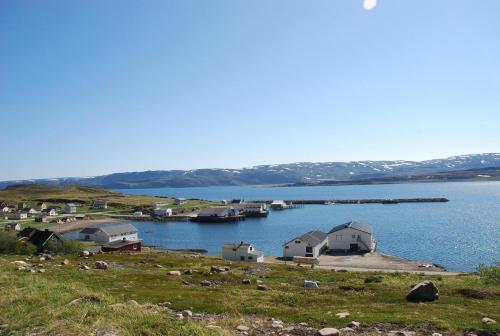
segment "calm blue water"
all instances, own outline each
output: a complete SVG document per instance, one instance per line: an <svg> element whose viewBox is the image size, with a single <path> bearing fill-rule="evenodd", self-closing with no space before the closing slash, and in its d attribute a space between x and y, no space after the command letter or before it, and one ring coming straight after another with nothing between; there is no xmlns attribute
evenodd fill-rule
<svg viewBox="0 0 500 336"><path fill-rule="evenodd" d="M194 198L213 200L240 198L247 200L258 199L314 199L337 198L341 199L419 197L447 197L451 202L389 205L312 205L285 211L272 211L267 218L253 219L227 224L201 224L186 222L157 223L153 222L134 222L145 244L174 248L205 248L212 254L218 254L223 243L245 241L251 242L268 255L282 255L281 245L295 236L313 229L327 231L334 226L353 219L373 225L380 252L405 258L438 263L453 271L471 271L481 262L489 264L500 259L500 182L463 183L446 183L313 187L276 188L250 187L169 188L153 189L118 190L125 193ZM145 234L149 230L153 230L156 234Z"/></svg>

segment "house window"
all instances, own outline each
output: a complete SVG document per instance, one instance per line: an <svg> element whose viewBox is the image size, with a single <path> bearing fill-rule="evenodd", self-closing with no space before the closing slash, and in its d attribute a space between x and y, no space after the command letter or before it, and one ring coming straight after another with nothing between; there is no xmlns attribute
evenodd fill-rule
<svg viewBox="0 0 500 336"><path fill-rule="evenodd" d="M251 260L253 259L253 256L249 256L248 259Z"/></svg>
<svg viewBox="0 0 500 336"><path fill-rule="evenodd" d="M285 245L285 249L289 249L289 248L288 244L286 247Z"/></svg>
<svg viewBox="0 0 500 336"><path fill-rule="evenodd" d="M300 240L296 240L295 242L296 244L300 244L302 242Z"/></svg>
<svg viewBox="0 0 500 336"><path fill-rule="evenodd" d="M336 239L337 241L341 241L342 239L342 235L336 235Z"/></svg>
<svg viewBox="0 0 500 336"><path fill-rule="evenodd" d="M355 239L356 237L356 235L352 235L352 238Z"/></svg>
<svg viewBox="0 0 500 336"><path fill-rule="evenodd" d="M306 248L306 253L312 253L313 251L312 252L312 247L308 246Z"/></svg>
<svg viewBox="0 0 500 336"><path fill-rule="evenodd" d="M245 260L245 257L244 256L240 256L240 260L243 261Z"/></svg>

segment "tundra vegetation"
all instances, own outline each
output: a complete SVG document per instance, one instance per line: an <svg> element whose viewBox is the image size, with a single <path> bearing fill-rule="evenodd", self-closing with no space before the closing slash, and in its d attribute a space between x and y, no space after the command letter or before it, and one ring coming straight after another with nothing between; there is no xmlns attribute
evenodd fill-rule
<svg viewBox="0 0 500 336"><path fill-rule="evenodd" d="M326 327L343 328L352 320L359 321L362 327L376 327L382 330L413 330L418 335L429 335L435 332L446 334L462 334L466 331L474 330L485 335L497 335L499 330L496 323L489 324L481 322L484 317L499 321L500 286L490 274L498 274L498 265L481 267L477 273L445 276L403 273L338 272L282 264L228 263L218 258L175 252L147 250L140 254L100 254L82 257L72 254L41 261L37 258L4 254L0 256L0 324L6 324L4 333L44 335L102 335L106 333L120 335L233 335L239 325L248 327L248 335L260 335L259 327L268 323L270 318L281 320L285 326L303 323L318 329ZM404 299L412 285L429 279L439 287L439 299L433 302L411 303ZM176 313L187 310L203 318L176 320ZM319 288L304 288L304 280L319 281ZM14 261L24 261L30 265L25 269L19 270ZM103 261L110 266L103 270L95 267L96 261ZM338 316L339 312L348 312L349 316L342 318ZM261 285L267 286L268 290L256 290Z"/></svg>

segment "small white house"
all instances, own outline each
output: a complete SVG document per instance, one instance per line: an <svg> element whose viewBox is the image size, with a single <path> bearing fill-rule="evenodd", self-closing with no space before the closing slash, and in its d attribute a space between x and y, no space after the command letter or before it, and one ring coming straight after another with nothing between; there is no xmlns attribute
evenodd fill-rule
<svg viewBox="0 0 500 336"><path fill-rule="evenodd" d="M186 203L188 201L184 198L175 198L174 200L174 204L177 205L182 205Z"/></svg>
<svg viewBox="0 0 500 336"><path fill-rule="evenodd" d="M43 215L44 214L47 216L55 216L57 214L55 210L56 209L50 208L52 209L46 209L43 211Z"/></svg>
<svg viewBox="0 0 500 336"><path fill-rule="evenodd" d="M154 209L153 214L155 216L161 217L165 217L172 216L172 209L170 208L156 208L158 209Z"/></svg>
<svg viewBox="0 0 500 336"><path fill-rule="evenodd" d="M260 262L264 262L264 256L263 252L257 251L252 244L242 242L240 243L228 243L223 245L222 252L222 258L226 260L235 261Z"/></svg>
<svg viewBox="0 0 500 336"><path fill-rule="evenodd" d="M129 224L122 224L124 225L110 226L106 226L99 228L86 228L79 232L79 239L82 240L93 241L99 243L105 244L117 241L135 241L139 240L138 235L138 231L133 225Z"/></svg>
<svg viewBox="0 0 500 336"><path fill-rule="evenodd" d="M317 258L323 251L327 249L328 237L326 233L319 231L310 231L289 241L283 245L283 257L289 259L295 257L306 257Z"/></svg>
<svg viewBox="0 0 500 336"><path fill-rule="evenodd" d="M143 212L141 211L135 211L133 214L134 217L139 217L143 216Z"/></svg>
<svg viewBox="0 0 500 336"><path fill-rule="evenodd" d="M28 213L26 212L16 212L18 213L8 215L8 219L11 220L16 220L27 219L28 217Z"/></svg>
<svg viewBox="0 0 500 336"><path fill-rule="evenodd" d="M8 213L12 210L7 206L5 206L0 209L2 213Z"/></svg>
<svg viewBox="0 0 500 336"><path fill-rule="evenodd" d="M73 214L77 212L77 208L76 204L73 203L69 203L65 205L65 213L69 214Z"/></svg>
<svg viewBox="0 0 500 336"><path fill-rule="evenodd" d="M91 207L93 209L107 209L108 205L106 200L98 199L97 200L93 200Z"/></svg>
<svg viewBox="0 0 500 336"><path fill-rule="evenodd" d="M364 224L354 221L352 221L347 223L336 226L328 233L328 246L329 250L337 251L366 252L374 251L376 247L376 243L373 237L373 229L371 225Z"/></svg>

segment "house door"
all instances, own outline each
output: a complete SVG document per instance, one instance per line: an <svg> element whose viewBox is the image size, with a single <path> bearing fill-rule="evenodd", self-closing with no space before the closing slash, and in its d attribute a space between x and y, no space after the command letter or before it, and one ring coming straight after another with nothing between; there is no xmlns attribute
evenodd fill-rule
<svg viewBox="0 0 500 336"><path fill-rule="evenodd" d="M359 245L357 244L350 244L350 251L358 251L359 249Z"/></svg>
<svg viewBox="0 0 500 336"><path fill-rule="evenodd" d="M306 247L306 252L305 256L308 257L313 257L313 248L309 246Z"/></svg>

